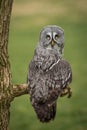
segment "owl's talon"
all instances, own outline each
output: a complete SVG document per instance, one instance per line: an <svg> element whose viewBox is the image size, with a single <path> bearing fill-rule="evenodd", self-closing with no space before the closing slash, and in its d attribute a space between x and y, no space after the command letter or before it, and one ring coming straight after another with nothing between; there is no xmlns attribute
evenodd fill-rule
<svg viewBox="0 0 87 130"><path fill-rule="evenodd" d="M72 96L72 92L70 87L68 87L64 89L63 90L60 96L61 97L63 97L68 94L68 98L70 98Z"/></svg>
<svg viewBox="0 0 87 130"><path fill-rule="evenodd" d="M68 90L68 97L69 99L72 95L72 92L70 87Z"/></svg>

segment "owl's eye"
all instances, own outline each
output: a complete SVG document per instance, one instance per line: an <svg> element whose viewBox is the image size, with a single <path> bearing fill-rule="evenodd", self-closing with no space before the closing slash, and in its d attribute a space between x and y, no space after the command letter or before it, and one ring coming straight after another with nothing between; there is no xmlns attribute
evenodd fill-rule
<svg viewBox="0 0 87 130"><path fill-rule="evenodd" d="M49 37L51 36L47 34L46 37L47 40L50 40L51 37Z"/></svg>
<svg viewBox="0 0 87 130"><path fill-rule="evenodd" d="M56 41L57 40L58 40L59 37L57 33L55 36Z"/></svg>

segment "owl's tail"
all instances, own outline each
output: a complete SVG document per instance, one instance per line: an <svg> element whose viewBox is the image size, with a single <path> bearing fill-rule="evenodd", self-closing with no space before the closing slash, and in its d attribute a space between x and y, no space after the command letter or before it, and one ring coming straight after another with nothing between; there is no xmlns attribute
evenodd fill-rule
<svg viewBox="0 0 87 130"><path fill-rule="evenodd" d="M49 122L49 121L54 119L56 114L56 102L55 102L51 104L45 104L47 103L43 104L39 104L35 103L33 106L36 112L37 116L40 121L44 123L45 122Z"/></svg>

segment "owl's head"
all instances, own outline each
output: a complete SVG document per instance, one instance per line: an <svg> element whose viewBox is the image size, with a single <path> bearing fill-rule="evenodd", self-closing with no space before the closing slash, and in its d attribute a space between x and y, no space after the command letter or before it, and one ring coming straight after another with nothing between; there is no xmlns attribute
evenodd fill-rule
<svg viewBox="0 0 87 130"><path fill-rule="evenodd" d="M43 48L48 49L56 50L61 56L62 54L62 53L64 45L64 31L61 27L54 25L50 25L45 27L41 30L40 34L39 43Z"/></svg>

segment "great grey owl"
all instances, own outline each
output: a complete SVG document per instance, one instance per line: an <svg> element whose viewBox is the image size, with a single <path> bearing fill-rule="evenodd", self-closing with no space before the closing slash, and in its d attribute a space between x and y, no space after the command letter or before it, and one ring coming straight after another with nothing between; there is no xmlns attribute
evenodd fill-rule
<svg viewBox="0 0 87 130"><path fill-rule="evenodd" d="M49 121L54 119L56 114L56 106L58 97L68 94L68 97L71 97L71 90L69 86L67 86L71 83L72 79L72 73L71 68L68 62L63 59L62 56L64 45L64 32L62 28L55 25L51 25L53 26L47 26L42 29L40 35L38 44L35 50L33 59L32 60L29 65L28 76L27 80L28 82L30 96L30 100L34 109L36 112L37 116L41 122L49 122Z"/></svg>

